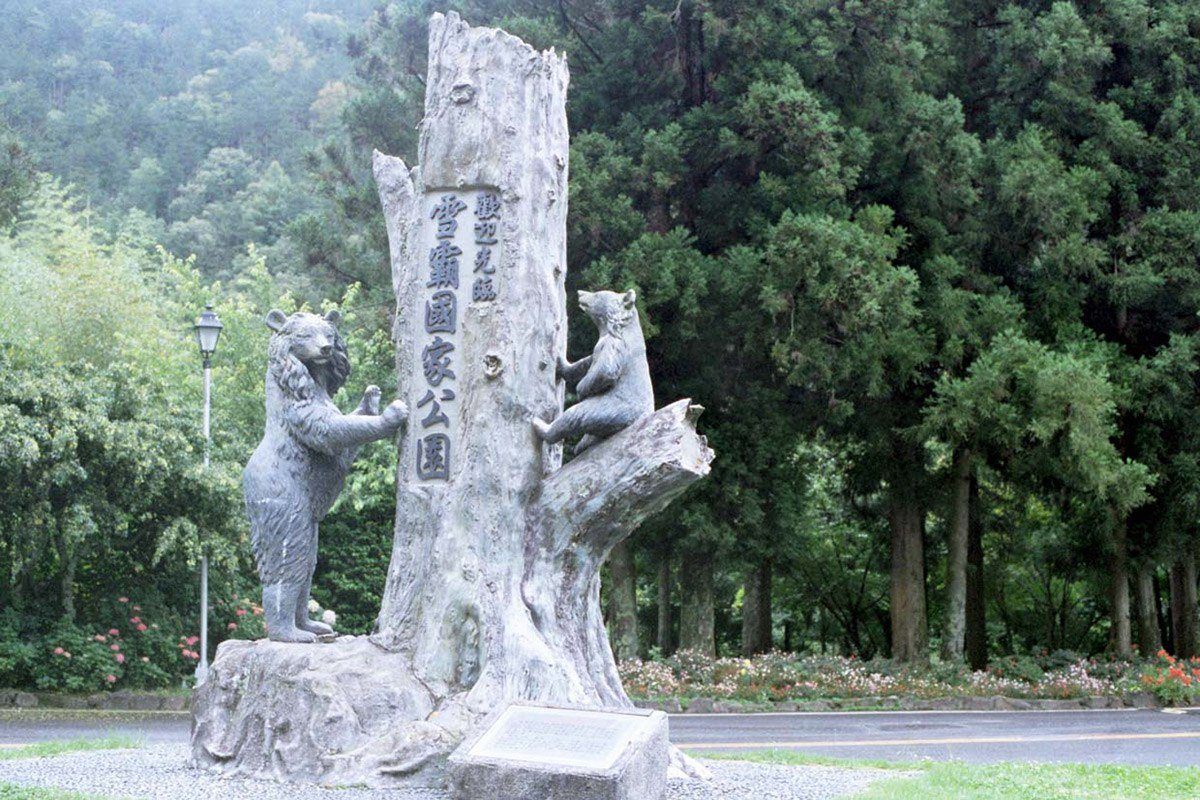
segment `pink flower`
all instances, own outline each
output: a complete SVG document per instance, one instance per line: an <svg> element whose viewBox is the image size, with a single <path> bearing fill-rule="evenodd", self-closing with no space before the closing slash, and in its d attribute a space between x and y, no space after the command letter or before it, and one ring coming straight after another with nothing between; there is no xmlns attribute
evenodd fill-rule
<svg viewBox="0 0 1200 800"><path fill-rule="evenodd" d="M108 635L115 636L119 636L120 633L118 629L114 628L113 628L108 631Z"/></svg>
<svg viewBox="0 0 1200 800"><path fill-rule="evenodd" d="M137 626L137 630L140 632L144 632L147 630L147 626L145 624L139 623Z"/></svg>
<svg viewBox="0 0 1200 800"><path fill-rule="evenodd" d="M193 651L192 653L191 651L190 657L194 660L198 660L200 656L199 655L198 653Z"/></svg>
<svg viewBox="0 0 1200 800"><path fill-rule="evenodd" d="M100 642L105 642L107 638L104 634L98 634L93 637L95 641Z"/></svg>
<svg viewBox="0 0 1200 800"><path fill-rule="evenodd" d="M246 609L242 608L238 608L236 611L236 615L240 617L245 616L247 612Z"/></svg>
<svg viewBox="0 0 1200 800"><path fill-rule="evenodd" d="M54 649L53 653L56 655L61 655L65 652L63 647L59 646Z"/></svg>
<svg viewBox="0 0 1200 800"><path fill-rule="evenodd" d="M111 683L115 683L117 679L115 675L111 674L110 674L106 676L106 681L111 684Z"/></svg>
<svg viewBox="0 0 1200 800"><path fill-rule="evenodd" d="M118 664L123 664L125 660L124 654L118 653L115 657Z"/></svg>
<svg viewBox="0 0 1200 800"><path fill-rule="evenodd" d="M236 630L238 626L236 622L229 622L227 628L231 631Z"/></svg>
<svg viewBox="0 0 1200 800"><path fill-rule="evenodd" d="M110 645L110 649L115 652L120 650L120 646L118 643L114 643Z"/></svg>
<svg viewBox="0 0 1200 800"><path fill-rule="evenodd" d="M136 625L141 623L140 617L135 616L130 619L130 623Z"/></svg>
<svg viewBox="0 0 1200 800"><path fill-rule="evenodd" d="M187 645L190 646L195 645L199 640L199 636L190 636L185 640Z"/></svg>
<svg viewBox="0 0 1200 800"><path fill-rule="evenodd" d="M119 602L124 603L128 603L128 598L124 596L121 596L123 597L118 598Z"/></svg>
<svg viewBox="0 0 1200 800"><path fill-rule="evenodd" d="M133 607L132 605L132 610L140 613L142 609L139 605L134 605Z"/></svg>

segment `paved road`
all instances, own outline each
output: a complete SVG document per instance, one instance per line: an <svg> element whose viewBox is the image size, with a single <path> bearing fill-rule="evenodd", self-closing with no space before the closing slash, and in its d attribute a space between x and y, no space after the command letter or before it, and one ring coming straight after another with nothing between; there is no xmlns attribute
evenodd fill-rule
<svg viewBox="0 0 1200 800"><path fill-rule="evenodd" d="M690 752L719 751L732 754L740 750L781 748L834 757L899 760L1042 761L1183 765L1200 766L1200 713L1182 714L1143 710L1106 711L1022 712L930 712L672 715L670 738ZM110 733L131 735L150 743L186 743L190 726L187 716L174 714L108 714L100 718L37 712L34 717L7 712L0 715L0 746L41 740L86 737Z"/></svg>
<svg viewBox="0 0 1200 800"><path fill-rule="evenodd" d="M671 739L689 751L718 751L728 754L747 749L780 748L833 757L899 760L1046 761L1200 766L1200 713L1185 714L1146 710L1106 710L1102 711L1022 712L920 712L672 716Z"/></svg>

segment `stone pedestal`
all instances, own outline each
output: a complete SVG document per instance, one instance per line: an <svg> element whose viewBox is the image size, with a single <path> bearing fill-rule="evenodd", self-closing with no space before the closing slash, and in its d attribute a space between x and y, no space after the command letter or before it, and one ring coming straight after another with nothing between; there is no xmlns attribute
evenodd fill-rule
<svg viewBox="0 0 1200 800"><path fill-rule="evenodd" d="M302 644L235 640L221 643L207 680L196 689L193 700L192 765L230 775L337 785L389 786L420 774L420 784L441 785L441 757L459 740L466 724L456 727L448 718L440 725L425 721L434 709L428 693L418 686L404 657L375 645L365 637L344 636L331 643Z"/></svg>

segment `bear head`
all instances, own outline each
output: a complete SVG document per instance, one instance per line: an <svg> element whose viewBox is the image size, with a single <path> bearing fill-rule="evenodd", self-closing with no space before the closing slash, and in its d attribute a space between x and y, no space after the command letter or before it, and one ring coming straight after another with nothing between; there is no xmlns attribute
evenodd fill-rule
<svg viewBox="0 0 1200 800"><path fill-rule="evenodd" d="M636 293L632 289L624 293L619 293L607 290L594 292L578 291L580 308L587 313L602 333L618 335L623 327L636 316Z"/></svg>
<svg viewBox="0 0 1200 800"><path fill-rule="evenodd" d="M273 331L268 352L269 371L286 393L299 400L312 398L317 384L330 396L336 394L351 373L346 344L336 327L341 321L341 313L334 309L322 316L306 312L298 312L289 316L278 310L272 310L266 317L267 327Z"/></svg>

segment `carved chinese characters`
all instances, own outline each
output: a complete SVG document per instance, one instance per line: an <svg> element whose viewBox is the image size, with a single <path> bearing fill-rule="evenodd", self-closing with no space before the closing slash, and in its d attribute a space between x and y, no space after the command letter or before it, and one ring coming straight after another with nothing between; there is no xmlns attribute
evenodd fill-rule
<svg viewBox="0 0 1200 800"><path fill-rule="evenodd" d="M432 192L427 196L429 249L424 283L425 297L423 320L425 337L418 345L419 362L424 386L416 405L420 417L415 453L415 473L420 481L447 481L452 469L454 431L453 414L447 413L456 401L456 362L464 307L469 303L491 303L497 298L496 272L501 202L498 192L484 189L453 192ZM462 274L468 265L472 268L469 277ZM465 294L469 283L470 295Z"/></svg>

